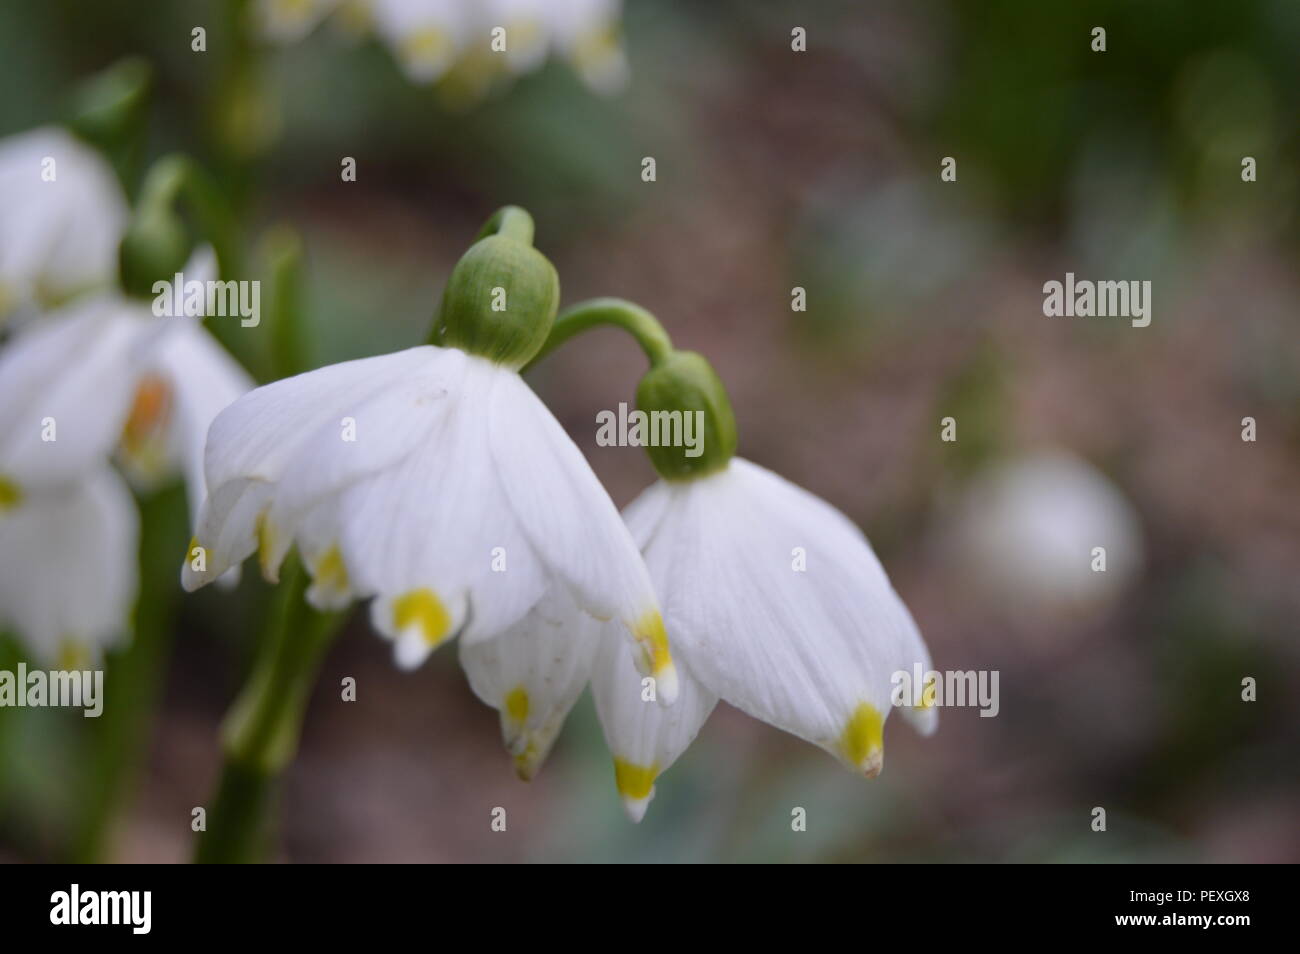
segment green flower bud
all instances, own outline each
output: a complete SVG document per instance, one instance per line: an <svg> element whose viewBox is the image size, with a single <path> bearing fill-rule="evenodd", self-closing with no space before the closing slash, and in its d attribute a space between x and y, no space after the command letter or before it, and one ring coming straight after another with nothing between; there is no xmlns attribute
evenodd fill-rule
<svg viewBox="0 0 1300 954"><path fill-rule="evenodd" d="M166 207L158 205L142 210L133 218L119 246L120 283L126 294L138 297L153 297L153 284L160 280L171 281L175 273L182 271L192 252L192 243L185 225L176 214Z"/></svg>
<svg viewBox="0 0 1300 954"><path fill-rule="evenodd" d="M723 469L734 454L737 442L737 431L733 412L724 386L709 362L698 353L674 350L655 363L639 382L636 396L638 409L646 413L653 423L655 414L667 412L659 424L660 446L645 447L656 470L665 480L687 480L697 478ZM686 440L663 441L664 433L695 437L689 444ZM674 412L681 412L681 418L674 417Z"/></svg>
<svg viewBox="0 0 1300 954"><path fill-rule="evenodd" d="M461 349L513 369L520 369L539 351L549 335L557 312L559 299L559 278L550 261L532 246L532 220L524 210L509 206L495 214L483 231L490 233L476 241L455 266L445 288L433 339L435 343Z"/></svg>
<svg viewBox="0 0 1300 954"><path fill-rule="evenodd" d="M101 148L111 150L132 138L144 122L152 73L150 66L142 59L132 57L120 61L90 79L74 93L66 123L81 138Z"/></svg>

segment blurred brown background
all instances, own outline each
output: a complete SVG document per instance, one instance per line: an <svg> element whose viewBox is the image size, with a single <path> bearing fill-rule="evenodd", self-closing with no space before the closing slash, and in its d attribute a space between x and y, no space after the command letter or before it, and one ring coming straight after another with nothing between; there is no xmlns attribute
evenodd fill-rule
<svg viewBox="0 0 1300 954"><path fill-rule="evenodd" d="M266 51L256 102L278 131L255 150L230 140L221 119L219 4L8 4L0 16L1 135L47 120L72 82L128 53L146 54L158 69L153 149L186 148L220 171L253 237L270 223L290 222L305 235L312 356L316 365L422 342L446 274L487 214L507 201L528 207L569 302L604 293L631 298L658 314L678 345L706 353L730 388L743 454L822 496L862 525L926 637L938 668L1000 670L1000 716L949 709L929 741L890 720L885 772L870 783L847 774L821 751L721 706L689 752L664 777L644 823L625 822L590 699L582 700L537 781L516 781L492 712L473 698L450 648L413 674L398 673L361 612L328 658L282 798L282 859L296 861L1300 861L1300 648L1300 336L1297 237L1300 8L1291 2L978 2L628 2L623 21L632 79L624 95L602 100L556 63L465 109L404 81L382 50L320 31L298 44ZM1106 473L1134 507L1146 550L1144 566L1114 598L1080 612L1044 613L975 588L947 540L953 503L976 472L1009 454L1047 446L1068 448ZM248 578L235 596L208 589L184 599L161 709L113 856L125 860L185 860L191 851L190 810L207 799L218 772L217 723L241 680L263 584ZM654 478L639 449L595 447L595 412L631 400L644 360L627 337L600 331L568 345L529 377L621 506ZM11 733L0 858L57 857L71 804L78 720L41 714ZM1069 271L1082 278L1151 279L1155 305L1148 329L1118 319L1044 318L1042 284ZM209 59L189 53L189 25L211 21ZM939 442L939 419L957 417L959 442ZM339 182L340 157L357 157L358 182ZM357 677L358 701L338 701L342 676ZM791 27L807 28L808 53L790 51ZM508 832L488 829L493 806L508 809ZM1241 157L1258 159L1258 182L1241 182ZM939 181L943 156L957 158L958 182ZM641 156L657 158L657 182L641 182ZM790 831L791 807L807 808L808 831ZM1107 808L1108 832L1090 831L1092 807ZM791 312L791 287L807 288L808 311ZM1091 52L1089 30L1107 28L1107 52ZM1258 702L1240 701L1244 676L1258 679ZM1258 441L1241 441L1242 417L1258 420Z"/></svg>

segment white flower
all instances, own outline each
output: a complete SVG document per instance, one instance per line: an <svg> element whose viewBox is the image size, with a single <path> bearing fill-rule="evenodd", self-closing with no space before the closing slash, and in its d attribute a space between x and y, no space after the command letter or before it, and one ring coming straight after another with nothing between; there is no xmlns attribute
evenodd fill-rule
<svg viewBox="0 0 1300 954"><path fill-rule="evenodd" d="M438 79L449 69L470 39L475 26L472 8L459 0L371 0L375 30L390 48L409 78L415 83L427 83ZM487 37L485 32L481 39L486 47Z"/></svg>
<svg viewBox="0 0 1300 954"><path fill-rule="evenodd" d="M24 328L0 353L0 483L17 499L77 484L100 463L116 453L132 477L152 483L179 470L186 474L193 511L203 498L202 447L206 431L216 413L252 387L252 380L193 317L157 318L147 302L112 292L80 299ZM190 275L212 274L211 253L203 252L185 267Z"/></svg>
<svg viewBox="0 0 1300 954"><path fill-rule="evenodd" d="M192 590L258 550L264 575L272 579L294 540L313 579L307 599L318 608L340 607L353 598L375 597L370 614L376 630L394 641L396 662L411 668L454 634L471 644L505 632L545 598L569 598L587 614L614 621L635 640L638 667L659 680L661 702L671 702L676 679L659 612L642 558L612 504L575 445L516 372L454 348L425 345L397 353L334 365L258 388L218 415L209 432L205 465L209 494L199 521L197 544L206 554L205 570L186 563L182 581Z"/></svg>
<svg viewBox="0 0 1300 954"><path fill-rule="evenodd" d="M0 629L8 628L23 639L33 658L43 664L74 668L98 654L98 648L112 645L122 633L136 596L138 519L134 500L119 476L107 465L99 465L76 485L34 498L0 517Z"/></svg>
<svg viewBox="0 0 1300 954"><path fill-rule="evenodd" d="M628 81L628 64L620 39L621 0L561 0L552 7L554 41L558 50L570 60L588 86L600 93L611 94L621 90Z"/></svg>
<svg viewBox="0 0 1300 954"><path fill-rule="evenodd" d="M36 651L48 651L52 639L92 648L123 629L136 586L135 505L106 464L115 456L134 478L151 482L180 471L186 476L192 513L203 499L202 450L207 427L220 409L251 388L253 382L193 318L154 318L148 303L107 293L83 298L26 326L0 352L0 537L9 545L0 549L0 569L7 578L30 583L42 571L65 567L76 572L94 564L101 579L87 580L81 571L49 578L41 585L16 585L0 590L0 617L14 619L17 630ZM81 545L68 528L82 520L86 537ZM48 621L65 621L64 630L51 637ZM204 273L198 261L186 267ZM86 554L66 552L83 545ZM40 552L23 552L36 542Z"/></svg>
<svg viewBox="0 0 1300 954"><path fill-rule="evenodd" d="M111 167L92 149L57 127L44 127L0 141L0 255L0 321L12 312L30 311L63 300L82 290L110 281L116 273L118 244L127 219L127 206Z"/></svg>
<svg viewBox="0 0 1300 954"><path fill-rule="evenodd" d="M267 38L284 43L302 38L337 9L340 17L368 23L413 83L433 83L456 69L472 89L481 89L500 65L500 71L518 75L539 67L552 51L568 59L589 86L602 94L619 91L627 81L628 67L620 39L621 0L350 0L260 0L256 9L260 29ZM504 29L504 48L493 47L497 29Z"/></svg>
<svg viewBox="0 0 1300 954"><path fill-rule="evenodd" d="M955 519L956 551L967 576L981 585L991 599L1043 613L1068 615L1100 608L1115 598L1141 567L1143 556L1142 534L1134 510L1113 483L1085 461L1063 451L1042 451L1006 459L977 476L961 501ZM1097 546L1104 548L1105 571L1094 570Z"/></svg>
<svg viewBox="0 0 1300 954"><path fill-rule="evenodd" d="M656 482L625 510L625 519L646 560L674 647L680 693L674 707L662 710L646 701L646 684L622 654L610 652L610 637L601 624L558 612L461 656L480 698L501 710L508 745L518 753L534 741L542 755L577 694L578 670L589 671L597 709L614 760L616 783L630 818L640 821L653 794L655 781L690 744L720 697L751 715L824 748L854 771L875 776L883 764L883 725L890 710L893 673L930 670L930 657L915 625L860 530L830 505L755 464L734 457L723 471L694 480ZM937 726L937 711L921 706L901 710L926 735ZM509 734L537 712L537 723Z"/></svg>

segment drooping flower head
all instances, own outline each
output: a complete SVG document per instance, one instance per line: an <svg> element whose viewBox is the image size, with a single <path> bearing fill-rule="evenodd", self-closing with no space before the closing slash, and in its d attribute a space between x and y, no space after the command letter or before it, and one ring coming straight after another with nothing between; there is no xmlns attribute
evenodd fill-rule
<svg viewBox="0 0 1300 954"><path fill-rule="evenodd" d="M625 510L625 520L649 567L677 658L680 692L676 705L664 711L650 704L646 683L621 655L609 652L610 637L599 622L582 620L555 607L486 648L462 654L473 684L500 687L502 668L527 684L552 690L536 718L553 730L576 697L577 672L585 659L598 713L614 760L616 784L630 817L639 821L653 795L655 781L688 746L720 697L751 715L824 748L852 770L871 777L882 769L884 724L892 707L895 672L930 671L930 658L916 626L861 531L834 507L759 466L733 456L737 441L734 418L725 389L707 361L698 354L674 350L654 318L636 306L610 299L576 307L562 316L552 337L555 344L593 324L618 323L637 334L652 364L637 390L638 410L668 423L698 414L704 441L694 449L677 440L645 447L661 478ZM924 694L901 710L926 735L935 728L938 715ZM519 748L509 729L535 716L533 708L514 710L499 707L508 745ZM493 705L493 691L479 693Z"/></svg>
<svg viewBox="0 0 1300 954"><path fill-rule="evenodd" d="M660 702L670 702L676 693L676 677L658 607L642 558L611 502L573 442L518 375L518 370L543 345L554 319L560 287L552 265L532 246L532 220L519 208L499 211L452 271L429 343L393 354L337 364L258 388L218 415L209 432L205 462L208 495L182 576L188 590L202 585L257 551L263 574L273 580L290 547L296 544L312 580L306 598L318 608L335 608L370 597L372 625L394 643L397 663L412 668L454 635L473 645L506 632L528 613L553 601L612 624L633 641L635 666L658 681ZM522 706L512 685L503 689L499 703Z"/></svg>
<svg viewBox="0 0 1300 954"><path fill-rule="evenodd" d="M130 493L109 463L115 460L138 487L150 487L178 473L185 475L192 514L205 495L201 465L203 439L215 414L253 386L250 378L193 317L154 317L148 301L112 290L80 298L70 305L37 318L0 350L0 564L9 583L0 589L0 612L42 659L70 646L89 653L123 633L136 588L138 515ZM210 274L211 253L204 251L187 267L194 276Z"/></svg>

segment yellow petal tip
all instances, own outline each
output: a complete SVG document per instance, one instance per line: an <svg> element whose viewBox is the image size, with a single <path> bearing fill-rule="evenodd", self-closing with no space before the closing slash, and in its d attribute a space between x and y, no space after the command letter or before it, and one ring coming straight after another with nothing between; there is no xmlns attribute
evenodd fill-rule
<svg viewBox="0 0 1300 954"><path fill-rule="evenodd" d="M437 647L450 633L452 624L451 615L433 590L426 588L419 588L403 594L394 599L392 607L394 629L399 635L416 627L424 642L431 647Z"/></svg>
<svg viewBox="0 0 1300 954"><path fill-rule="evenodd" d="M22 490L16 482L0 474L0 513L18 506L23 498Z"/></svg>
<svg viewBox="0 0 1300 954"><path fill-rule="evenodd" d="M868 777L873 777L879 774L883 764L883 729L884 719L880 711L870 703L862 702L853 711L839 739L839 751L844 760Z"/></svg>

